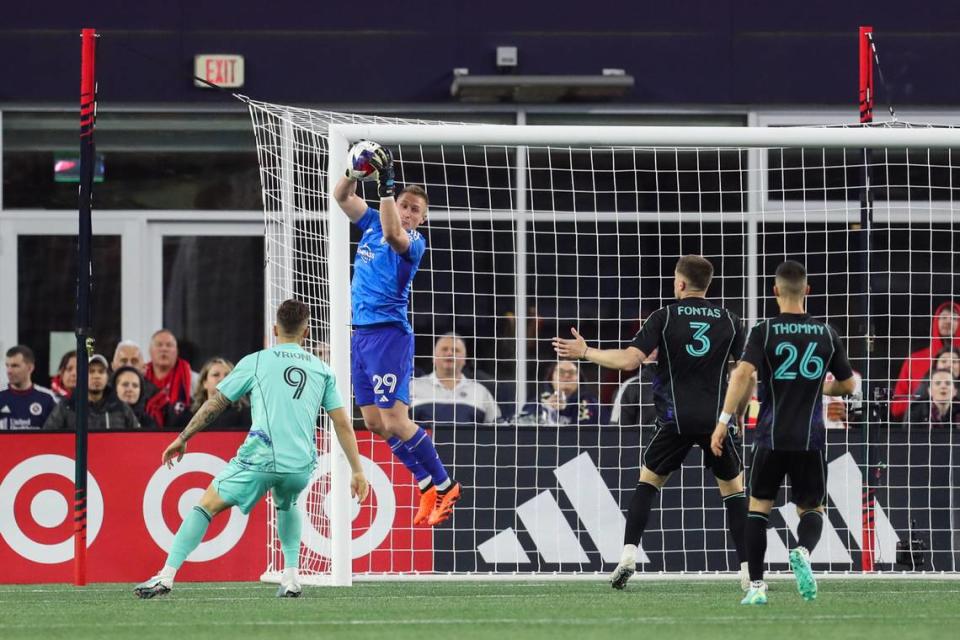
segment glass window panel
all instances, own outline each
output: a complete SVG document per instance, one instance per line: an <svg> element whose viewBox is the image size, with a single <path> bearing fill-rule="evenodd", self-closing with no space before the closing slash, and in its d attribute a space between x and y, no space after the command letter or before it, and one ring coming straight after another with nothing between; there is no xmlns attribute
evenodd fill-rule
<svg viewBox="0 0 960 640"><path fill-rule="evenodd" d="M263 238L258 236L165 236L163 240L163 322L178 338L181 355L198 371L207 359L217 356L228 358L235 363L246 354L264 347L264 263Z"/></svg>
<svg viewBox="0 0 960 640"><path fill-rule="evenodd" d="M18 341L31 347L38 358L33 382L45 386L49 385L49 364L52 358L58 364L61 353L51 354L50 332L74 332L76 324L76 296L77 236L59 236L19 235L18 240ZM111 359L113 349L120 338L121 326L121 237L117 235L96 235L92 240L93 278L91 306L92 336L95 340L96 350Z"/></svg>
<svg viewBox="0 0 960 640"><path fill-rule="evenodd" d="M950 201L960 198L960 169L955 162L959 157L953 149L928 150L880 149L871 151L865 165L863 149L769 149L768 154L769 196L771 200L802 201L818 201L859 200L864 183L864 167L869 166L873 198L878 201Z"/></svg>
<svg viewBox="0 0 960 640"><path fill-rule="evenodd" d="M95 202L98 209L172 209L257 210L262 207L254 139L246 112L197 114L121 113L100 112L96 136L97 153L103 157L104 179L95 185ZM54 182L54 161L78 154L78 123L75 114L5 112L3 121L4 159L3 183L5 208L71 209L76 207L76 183Z"/></svg>

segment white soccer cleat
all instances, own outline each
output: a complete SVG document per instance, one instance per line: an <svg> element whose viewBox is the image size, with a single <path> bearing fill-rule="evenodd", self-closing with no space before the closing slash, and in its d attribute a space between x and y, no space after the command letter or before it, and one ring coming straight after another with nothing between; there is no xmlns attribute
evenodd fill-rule
<svg viewBox="0 0 960 640"><path fill-rule="evenodd" d="M141 583L134 588L134 592L137 597L143 599L147 599L168 594L172 589L173 584L172 582L157 575Z"/></svg>
<svg viewBox="0 0 960 640"><path fill-rule="evenodd" d="M280 598L299 598L302 594L302 586L298 581L294 580L287 581L282 579L276 595Z"/></svg>
<svg viewBox="0 0 960 640"><path fill-rule="evenodd" d="M740 566L740 570L739 574L741 590L745 593L749 591L751 584L749 575L748 562L742 562Z"/></svg>
<svg viewBox="0 0 960 640"><path fill-rule="evenodd" d="M619 590L623 590L629 580L636 573L635 564L619 564L614 571L610 574L609 579L612 588Z"/></svg>

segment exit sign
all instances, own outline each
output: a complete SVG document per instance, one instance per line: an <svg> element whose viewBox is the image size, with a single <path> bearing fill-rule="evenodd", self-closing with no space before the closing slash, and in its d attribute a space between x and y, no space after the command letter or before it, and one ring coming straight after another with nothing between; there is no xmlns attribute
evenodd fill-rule
<svg viewBox="0 0 960 640"><path fill-rule="evenodd" d="M231 88L238 88L244 85L244 60L242 55L220 54L202 54L195 56L194 75L220 87ZM199 87L210 88L195 78L194 84Z"/></svg>

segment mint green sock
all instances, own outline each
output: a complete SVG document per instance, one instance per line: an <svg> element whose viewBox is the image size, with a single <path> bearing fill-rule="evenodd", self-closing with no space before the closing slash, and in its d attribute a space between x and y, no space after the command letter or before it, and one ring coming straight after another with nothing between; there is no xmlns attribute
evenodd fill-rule
<svg viewBox="0 0 960 640"><path fill-rule="evenodd" d="M277 518L278 536L280 540L284 558L284 569L299 568L299 558L302 524L301 516L295 504L286 511L277 510Z"/></svg>
<svg viewBox="0 0 960 640"><path fill-rule="evenodd" d="M179 569L187 557L198 547L206 532L212 517L207 511L198 505L194 507L183 521L175 536L166 564L175 569Z"/></svg>

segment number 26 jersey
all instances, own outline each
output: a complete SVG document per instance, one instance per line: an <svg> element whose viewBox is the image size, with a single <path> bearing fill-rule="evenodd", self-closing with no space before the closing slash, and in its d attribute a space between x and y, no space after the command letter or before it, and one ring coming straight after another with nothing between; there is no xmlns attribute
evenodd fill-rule
<svg viewBox="0 0 960 640"><path fill-rule="evenodd" d="M751 331L742 359L756 367L757 371L760 411L757 422L755 444L760 447L787 451L822 450L825 446L825 430L822 405L822 388L824 378L828 370L839 380L846 380L854 375L844 348L835 330L825 323L807 314L783 313L775 317L758 323Z"/></svg>

